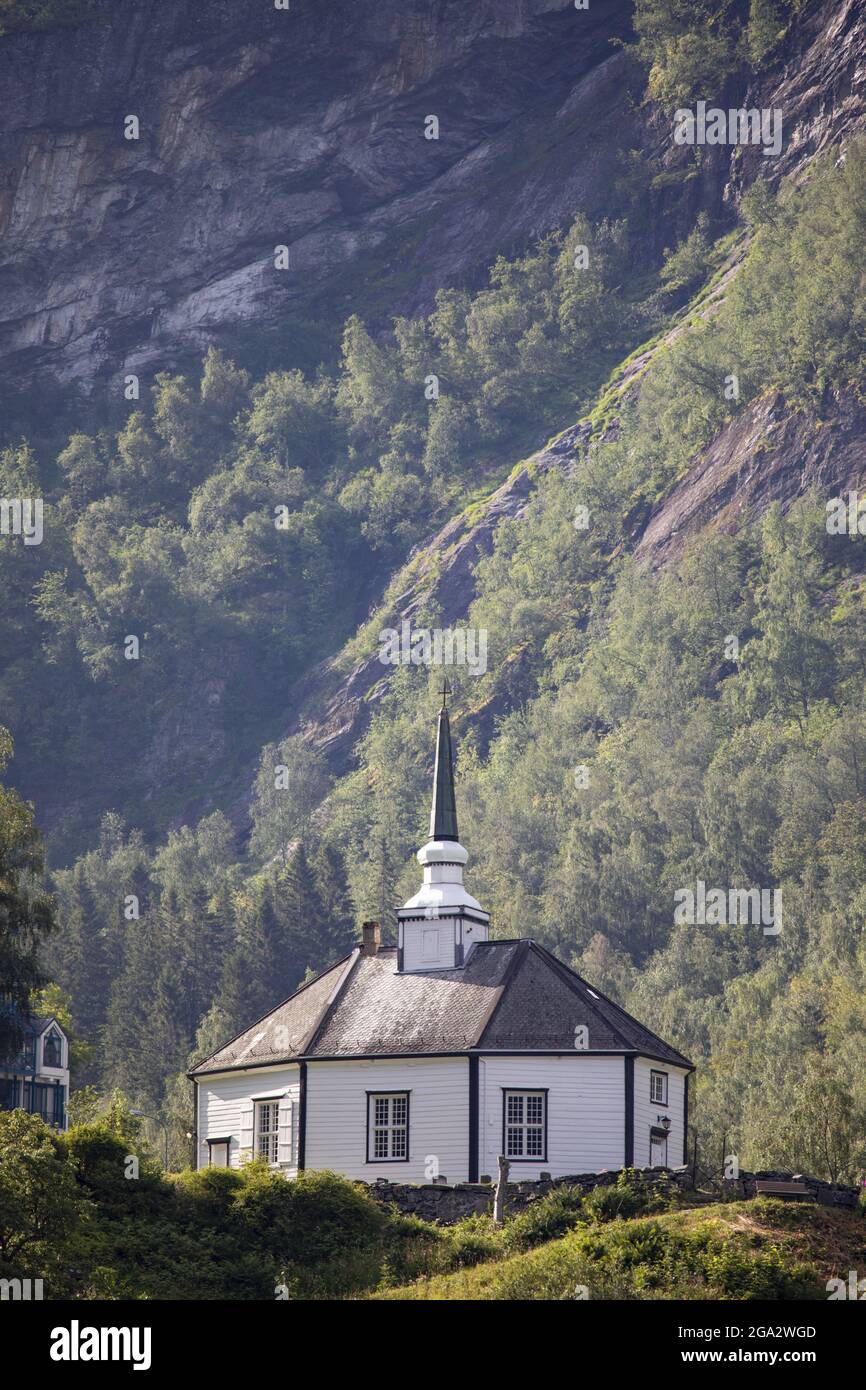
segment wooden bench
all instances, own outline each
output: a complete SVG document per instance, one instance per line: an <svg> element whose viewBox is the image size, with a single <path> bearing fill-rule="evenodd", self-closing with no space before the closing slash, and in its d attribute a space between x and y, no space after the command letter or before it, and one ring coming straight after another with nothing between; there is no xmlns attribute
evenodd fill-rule
<svg viewBox="0 0 866 1390"><path fill-rule="evenodd" d="M755 1183L756 1195L774 1196L784 1198L798 1199L802 1198L811 1199L813 1195L808 1186L802 1182L765 1180L758 1179Z"/></svg>

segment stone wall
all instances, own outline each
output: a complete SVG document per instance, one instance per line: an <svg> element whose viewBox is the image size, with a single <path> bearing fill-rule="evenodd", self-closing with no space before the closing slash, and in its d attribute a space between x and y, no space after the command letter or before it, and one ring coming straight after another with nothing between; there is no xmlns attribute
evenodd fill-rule
<svg viewBox="0 0 866 1390"><path fill-rule="evenodd" d="M443 1225L450 1225L470 1215L488 1213L493 1207L494 1183L446 1185L442 1183L420 1184L402 1184L381 1180L365 1186L375 1200L394 1205L403 1214L416 1216ZM577 1188L586 1193L597 1187L615 1185L620 1175L620 1169L528 1181L507 1183L506 1211L511 1214L523 1211L533 1203L559 1188ZM689 1168L670 1169L661 1168L634 1170L633 1179L639 1187L669 1192L687 1190L692 1186Z"/></svg>
<svg viewBox="0 0 866 1390"><path fill-rule="evenodd" d="M792 1182L801 1183L808 1188L809 1195L798 1200L810 1200L824 1205L857 1208L860 1192L858 1188L837 1184L833 1184L805 1175L775 1170L761 1170L756 1172L741 1171L737 1178L724 1180L724 1189L727 1195L751 1198L756 1197L756 1182L761 1181Z"/></svg>
<svg viewBox="0 0 866 1390"><path fill-rule="evenodd" d="M373 1184L362 1184L375 1200L395 1206L401 1213L448 1226L474 1214L487 1214L493 1209L494 1183L460 1184L403 1184L380 1180ZM724 1191L729 1197L754 1198L757 1180L801 1182L808 1188L809 1196L802 1198L826 1205L856 1208L860 1196L858 1188L829 1183L808 1176L773 1170L763 1170L758 1172L741 1172L737 1179L724 1180ZM621 1169L527 1181L508 1182L505 1210L511 1215L526 1210L534 1202L561 1188L577 1188L586 1193L597 1187L614 1185L619 1178ZM633 1183L646 1190L658 1190L667 1194L692 1190L691 1172L688 1167L633 1170Z"/></svg>

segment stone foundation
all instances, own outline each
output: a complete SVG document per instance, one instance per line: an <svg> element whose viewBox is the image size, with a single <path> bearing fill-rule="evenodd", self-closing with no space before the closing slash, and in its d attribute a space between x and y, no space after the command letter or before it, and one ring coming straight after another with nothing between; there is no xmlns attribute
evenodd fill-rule
<svg viewBox="0 0 866 1390"><path fill-rule="evenodd" d="M395 1206L402 1214L411 1215L442 1225L453 1224L470 1215L489 1213L493 1207L494 1183L462 1184L401 1184L383 1181L363 1185L375 1200ZM597 1187L615 1185L622 1170L601 1171L530 1181L508 1182L506 1197L506 1213L516 1214L557 1189L576 1188L585 1194ZM691 1176L688 1167L673 1169L662 1168L633 1170L634 1185L646 1190L659 1190L667 1193L691 1189Z"/></svg>

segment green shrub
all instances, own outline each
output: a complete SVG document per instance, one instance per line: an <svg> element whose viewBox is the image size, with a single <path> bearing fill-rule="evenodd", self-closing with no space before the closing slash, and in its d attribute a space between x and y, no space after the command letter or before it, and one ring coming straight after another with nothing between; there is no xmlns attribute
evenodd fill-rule
<svg viewBox="0 0 866 1390"><path fill-rule="evenodd" d="M595 1187L584 1200L584 1210L587 1218L596 1222L603 1223L618 1219L628 1219L638 1215L656 1213L667 1209L670 1203L661 1192L644 1189L638 1186L626 1171L619 1175L615 1185Z"/></svg>
<svg viewBox="0 0 866 1390"><path fill-rule="evenodd" d="M381 1249L388 1220L388 1213L358 1186L330 1171L303 1172L291 1183L262 1163L249 1163L241 1172L242 1182L234 1201L234 1211L246 1234L290 1266L309 1267L342 1258L350 1251Z"/></svg>
<svg viewBox="0 0 866 1390"><path fill-rule="evenodd" d="M505 1265L494 1283L491 1296L497 1299L568 1299L705 1298L785 1300L823 1297L823 1286L816 1271L803 1264L791 1264L776 1246L759 1251L744 1246L738 1239L721 1239L705 1226L689 1232L671 1231L654 1220L575 1232L557 1244Z"/></svg>
<svg viewBox="0 0 866 1390"><path fill-rule="evenodd" d="M493 1225L490 1216L477 1215L468 1217L445 1231L438 1252L443 1271L470 1267L485 1260L495 1258L502 1253L503 1243L501 1235Z"/></svg>
<svg viewBox="0 0 866 1390"><path fill-rule="evenodd" d="M583 1195L578 1188L563 1188L552 1192L509 1221L504 1234L504 1243L509 1252L528 1250L545 1242L565 1234L581 1220L585 1220Z"/></svg>

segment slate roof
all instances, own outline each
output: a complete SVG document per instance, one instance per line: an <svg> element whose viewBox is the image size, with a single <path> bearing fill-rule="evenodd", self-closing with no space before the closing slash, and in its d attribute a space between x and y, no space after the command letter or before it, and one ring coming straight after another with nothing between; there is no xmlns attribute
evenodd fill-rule
<svg viewBox="0 0 866 1390"><path fill-rule="evenodd" d="M587 1027L589 1051L641 1054L690 1069L693 1064L531 939L477 943L460 969L397 973L396 949L382 949L375 957L353 951L193 1069L192 1076L302 1059L464 1053L472 1049L484 1051L574 1051L576 1027Z"/></svg>

